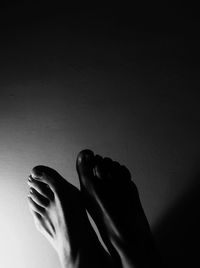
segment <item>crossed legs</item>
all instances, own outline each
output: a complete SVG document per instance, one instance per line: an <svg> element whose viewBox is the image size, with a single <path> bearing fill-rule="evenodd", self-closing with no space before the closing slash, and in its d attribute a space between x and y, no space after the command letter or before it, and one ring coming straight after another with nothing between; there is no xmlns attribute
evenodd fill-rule
<svg viewBox="0 0 200 268"><path fill-rule="evenodd" d="M109 158L103 158L89 150L84 150L79 153L76 162L76 166L80 181L81 191L69 183L54 170L48 167L42 166L38 166L33 169L29 178L28 183L30 187L29 202L30 210L32 214L37 228L50 242L57 252L63 268L96 268L103 267L108 268L160 267L158 256L154 245L149 226L141 205L137 189L127 168L114 161ZM109 253L103 248L87 217L86 208L93 219L107 248Z"/></svg>

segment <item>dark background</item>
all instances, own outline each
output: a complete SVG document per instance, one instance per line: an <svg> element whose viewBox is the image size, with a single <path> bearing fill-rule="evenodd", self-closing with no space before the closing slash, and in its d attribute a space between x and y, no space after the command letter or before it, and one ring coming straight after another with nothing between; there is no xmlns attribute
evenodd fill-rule
<svg viewBox="0 0 200 268"><path fill-rule="evenodd" d="M159 5L143 4L125 8L66 8L62 2L37 4L30 2L14 5L6 4L0 10L0 157L2 172L3 190L7 182L14 186L13 194L20 200L19 204L25 208L25 218L32 224L25 202L26 201L24 184L30 169L38 163L50 165L59 171L74 184L78 185L75 169L75 158L78 151L86 147L94 150L100 154L110 156L128 166L139 189L143 205L162 255L169 267L192 267L199 264L198 251L200 238L199 227L199 136L200 132L199 123L200 116L199 97L199 19L197 6L172 5L165 3ZM33 263L33 267L51 267L39 257L40 261ZM37 252L42 251L36 240L31 246ZM11 205L7 213L20 210ZM10 201L8 195L4 193L5 200ZM26 238L21 245L26 248ZM53 253L47 248L47 256Z"/></svg>

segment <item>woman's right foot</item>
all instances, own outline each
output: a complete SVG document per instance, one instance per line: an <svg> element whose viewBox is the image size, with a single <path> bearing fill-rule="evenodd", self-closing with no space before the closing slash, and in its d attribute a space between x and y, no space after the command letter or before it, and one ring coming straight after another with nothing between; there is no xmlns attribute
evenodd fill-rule
<svg viewBox="0 0 200 268"><path fill-rule="evenodd" d="M109 158L103 158L89 150L83 150L78 155L76 165L80 181L81 189L85 201L86 207L96 224L103 240L110 253L124 268L143 267L161 267L160 265L159 258L155 249L153 240L149 225L141 205L137 189L131 178L131 176L127 168L113 161Z"/></svg>

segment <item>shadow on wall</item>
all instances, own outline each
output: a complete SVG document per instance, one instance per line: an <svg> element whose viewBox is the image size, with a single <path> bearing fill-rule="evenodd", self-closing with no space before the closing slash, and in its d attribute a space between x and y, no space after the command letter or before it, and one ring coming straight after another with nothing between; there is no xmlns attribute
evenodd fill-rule
<svg viewBox="0 0 200 268"><path fill-rule="evenodd" d="M200 267L199 249L200 237L200 174L200 170L193 179L192 177L194 183L178 203L176 204L155 229L155 238L159 248L160 248L164 260L168 267L173 268Z"/></svg>

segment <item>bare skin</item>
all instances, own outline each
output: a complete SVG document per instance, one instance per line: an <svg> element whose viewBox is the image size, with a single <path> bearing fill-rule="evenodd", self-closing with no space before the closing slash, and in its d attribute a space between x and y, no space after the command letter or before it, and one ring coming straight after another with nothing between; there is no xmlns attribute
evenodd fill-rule
<svg viewBox="0 0 200 268"><path fill-rule="evenodd" d="M69 183L53 169L43 166L37 166L32 171L27 184L30 186L30 194L28 198L29 202L30 210L32 214L37 228L50 242L57 252L62 266L64 268L100 268L104 267L108 268L112 267L116 267L111 260L111 258L103 248L89 222L81 197L80 191L75 187Z"/></svg>
<svg viewBox="0 0 200 268"><path fill-rule="evenodd" d="M79 153L76 164L79 176L81 188L84 198L86 207L96 224L104 242L108 249L111 255L122 268L130 268L139 267L143 268L162 267L159 256L155 248L154 243L148 222L142 208L137 189L134 183L131 179L131 175L127 168L114 161L109 158L103 158L89 150L84 150Z"/></svg>

